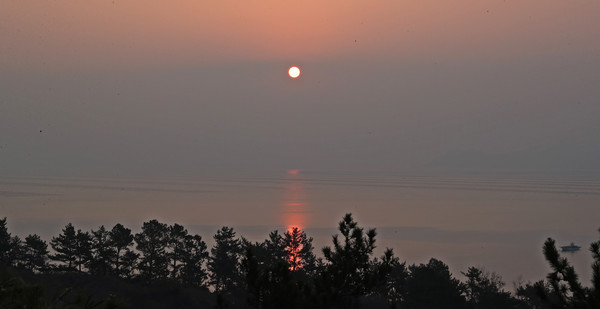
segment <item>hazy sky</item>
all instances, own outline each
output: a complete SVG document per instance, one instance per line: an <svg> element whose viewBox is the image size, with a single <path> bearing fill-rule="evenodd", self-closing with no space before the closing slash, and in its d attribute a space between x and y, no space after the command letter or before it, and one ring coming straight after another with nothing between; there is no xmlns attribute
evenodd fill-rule
<svg viewBox="0 0 600 309"><path fill-rule="evenodd" d="M75 1L7 0L0 2L0 173L7 175L196 175L203 172L268 171L286 169L360 171L390 171L426 168L600 170L600 2L595 0L469 1L464 0L362 1L335 0L187 1L110 0ZM298 64L304 73L297 81L287 77L287 67Z"/></svg>

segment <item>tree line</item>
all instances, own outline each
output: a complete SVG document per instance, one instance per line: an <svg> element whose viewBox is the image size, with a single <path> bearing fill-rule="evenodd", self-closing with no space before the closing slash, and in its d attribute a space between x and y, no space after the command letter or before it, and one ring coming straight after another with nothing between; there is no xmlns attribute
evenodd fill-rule
<svg viewBox="0 0 600 309"><path fill-rule="evenodd" d="M23 240L8 233L6 217L0 221L0 263L4 269L10 268L35 274L58 276L64 274L80 274L95 278L109 277L146 287L167 284L204 291L214 298L211 302L217 308L521 308L600 308L600 241L593 243L590 248L594 259L592 286L584 287L566 258L560 256L552 239L546 241L543 252L552 269L545 280L518 285L515 293L508 292L500 276L477 267L469 267L463 274L466 279L462 281L453 276L446 264L434 258L423 264L408 265L400 260L389 247L381 257L374 257L377 230L361 228L349 213L338 223L339 234L332 237L332 245L322 248L320 258L314 252L313 239L297 227L282 233L273 230L263 242L252 242L237 235L232 227L221 227L214 236L214 244L210 250L200 235L190 234L183 226L176 223L171 225L154 220L144 222L138 234L118 223L110 229L100 226L97 230L83 231L69 223L48 243L38 235L29 235ZM15 301L14 295L22 295L2 281L0 285L0 307ZM135 300L130 301L130 307L136 307Z"/></svg>

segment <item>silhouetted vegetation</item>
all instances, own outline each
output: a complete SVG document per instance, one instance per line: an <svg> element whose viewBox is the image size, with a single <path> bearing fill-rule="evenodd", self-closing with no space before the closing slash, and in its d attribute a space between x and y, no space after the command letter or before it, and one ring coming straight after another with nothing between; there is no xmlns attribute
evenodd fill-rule
<svg viewBox="0 0 600 309"><path fill-rule="evenodd" d="M332 245L322 249L322 258L316 258L311 238L296 227L282 234L273 230L263 242L252 242L238 236L232 227L221 227L214 236L215 243L210 251L200 235L190 235L184 227L178 224L169 225L153 220L143 223L140 233L133 235L130 229L118 223L110 231L103 226L88 232L67 224L58 236L51 239L49 252L47 243L37 235L28 235L24 241L8 232L6 218L0 220L0 308L469 308L600 308L600 240L591 244L593 280L590 288L582 285L569 261L560 255L552 238L544 242L543 253L552 270L545 280L518 285L514 294L505 290L501 276L476 267L470 267L462 274L466 278L463 282L452 274L446 264L434 257L425 264L406 265L388 248L381 257L373 257L377 234L375 229L364 230L348 213L339 224L340 235L333 236Z"/></svg>

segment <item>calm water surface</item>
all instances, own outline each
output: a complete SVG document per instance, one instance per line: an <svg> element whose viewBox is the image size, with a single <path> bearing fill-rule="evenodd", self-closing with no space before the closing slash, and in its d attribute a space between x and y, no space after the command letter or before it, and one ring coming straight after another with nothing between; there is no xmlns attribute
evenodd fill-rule
<svg viewBox="0 0 600 309"><path fill-rule="evenodd" d="M270 230L299 226L314 238L317 248L330 244L338 222L345 213L352 212L361 226L377 228L378 255L387 247L392 247L400 258L410 263L425 263L431 257L439 258L448 264L455 275L473 265L482 266L503 276L510 289L513 280L541 280L548 271L541 252L543 241L548 237L554 237L559 245L575 242L583 247L582 251L569 255L585 284L589 284L591 257L586 247L599 237L597 230L600 226L600 180L593 177L538 176L376 176L349 174L308 173L292 170L276 175L264 175L260 177L150 178L141 179L0 177L0 217L8 216L10 232L23 236L36 233L48 240L70 221L78 228L91 229L103 224L111 228L117 221L137 232L142 222L155 218L168 223L180 223L209 242L218 228L224 225L234 226L239 233L252 240L264 240Z"/></svg>

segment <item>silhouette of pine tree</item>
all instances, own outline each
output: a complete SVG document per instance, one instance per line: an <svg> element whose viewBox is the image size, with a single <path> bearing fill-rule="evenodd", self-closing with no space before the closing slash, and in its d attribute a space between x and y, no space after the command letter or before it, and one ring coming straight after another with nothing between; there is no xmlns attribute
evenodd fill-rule
<svg viewBox="0 0 600 309"><path fill-rule="evenodd" d="M469 267L467 271L462 273L467 279L464 285L466 298L468 303L468 306L472 308L488 308L492 309L511 308L517 308L519 304L518 300L512 297L510 292L503 290L504 283L501 277L495 273L487 273L482 269L475 267Z"/></svg>
<svg viewBox="0 0 600 309"><path fill-rule="evenodd" d="M176 223L170 226L169 225L168 246L169 250L168 254L170 262L171 272L170 277L173 279L177 279L181 277L180 270L183 265L183 258L186 249L185 242L188 232L182 225Z"/></svg>
<svg viewBox="0 0 600 309"><path fill-rule="evenodd" d="M600 308L600 240L593 242L590 246L590 250L592 253L593 260L592 267L592 286L590 294L590 305L596 308ZM600 232L600 228L598 231Z"/></svg>
<svg viewBox="0 0 600 309"><path fill-rule="evenodd" d="M110 237L110 233L102 224L99 229L91 233L92 238L91 242L92 254L92 258L89 264L90 273L95 274L106 275L113 273L112 262L115 258L116 252L112 245Z"/></svg>
<svg viewBox="0 0 600 309"><path fill-rule="evenodd" d="M413 265L409 266L410 274L406 281L406 300L403 305L407 308L466 308L466 301L463 295L463 288L459 280L452 276L447 265L439 260L432 258L427 264Z"/></svg>
<svg viewBox="0 0 600 309"><path fill-rule="evenodd" d="M263 242L266 257L264 263L267 268L272 267L279 263L288 263L288 253L286 250L286 242L283 236L276 230L269 233L268 239Z"/></svg>
<svg viewBox="0 0 600 309"><path fill-rule="evenodd" d="M184 284L188 286L205 287L208 277L207 273L203 266L207 260L209 256L206 243L203 241L201 236L197 235L188 235L185 237L183 250L181 255L182 259L182 268L181 266L178 279Z"/></svg>
<svg viewBox="0 0 600 309"><path fill-rule="evenodd" d="M35 234L26 237L23 249L23 253L22 262L24 267L29 270L35 272L41 272L45 271L48 267L48 246L46 242L41 239L39 235Z"/></svg>
<svg viewBox="0 0 600 309"><path fill-rule="evenodd" d="M132 271L129 268L125 273L122 269L123 259L126 254L128 257L129 266L131 266L131 262L135 263L137 259L136 254L131 251L130 248L134 243L134 237L131 232L131 230L118 223L113 227L109 233L109 243L112 247L112 251L114 251L113 264L112 268L113 268L116 275L121 277L129 277Z"/></svg>
<svg viewBox="0 0 600 309"><path fill-rule="evenodd" d="M364 232L353 219L351 214L346 214L343 219L339 224L339 230L343 237L341 242L337 234L333 236L333 248L329 247L323 247L323 253L327 263L322 273L321 289L332 298L328 300L335 308L355 308L359 307L359 297L367 294L372 288L372 281L370 270L370 258L375 247L375 239L376 233L375 229L368 230L366 234Z"/></svg>
<svg viewBox="0 0 600 309"><path fill-rule="evenodd" d="M152 281L166 278L169 272L168 267L169 260L166 251L169 238L169 230L167 225L154 219L148 222L144 222L142 228L142 232L138 233L134 236L137 245L136 248L141 254L138 264L138 269L140 277L144 279L147 283L151 283Z"/></svg>
<svg viewBox="0 0 600 309"><path fill-rule="evenodd" d="M311 308L309 301L311 300L310 289L307 289L305 284L294 277L286 260L273 261L273 263L268 265L265 264L261 265L261 262L254 253L256 249L263 250L267 241L262 243L252 244L248 242L244 247L245 252L242 262L242 268L245 278L245 298L248 306L252 308ZM275 234L271 232L269 241L272 241Z"/></svg>
<svg viewBox="0 0 600 309"><path fill-rule="evenodd" d="M92 240L91 235L87 232L83 232L78 228L76 235L76 244L75 253L76 257L75 264L79 272L84 272L86 267L87 269L92 258Z"/></svg>
<svg viewBox="0 0 600 309"><path fill-rule="evenodd" d="M545 281L542 280L532 283L529 282L524 284L520 282L516 289L516 297L512 297L518 300L520 304L517 308L525 308L546 309L551 308L545 300L541 296L539 292L540 290L549 291L549 287L546 287L544 282Z"/></svg>
<svg viewBox="0 0 600 309"><path fill-rule="evenodd" d="M586 297L585 292L579 281L573 266L568 261L566 258L560 256L556 248L554 239L548 238L544 244L543 251L545 257L553 270L547 275L547 279L550 286L550 293L556 298L556 305L566 308L567 307L578 308L582 307L586 302Z"/></svg>
<svg viewBox="0 0 600 309"><path fill-rule="evenodd" d="M118 273L120 277L128 279L132 279L135 275L138 266L138 262L140 255L128 249L122 256L121 259L119 271Z"/></svg>
<svg viewBox="0 0 600 309"><path fill-rule="evenodd" d="M285 233L285 250L287 254L290 270L294 272L303 269L310 271L314 270L314 266L316 259L313 252L312 237L308 238L305 232L294 226L291 230Z"/></svg>
<svg viewBox="0 0 600 309"><path fill-rule="evenodd" d="M248 305L252 308L262 308L263 299L261 281L258 265L258 262L255 257L253 251L252 246L245 246L245 252L242 261L241 266L243 271L245 275L246 301Z"/></svg>
<svg viewBox="0 0 600 309"><path fill-rule="evenodd" d="M554 308L600 308L600 240L592 243L590 249L593 258L592 269L592 286L589 288L583 287L579 281L578 276L573 267L565 257L561 257L556 247L554 239L548 238L544 244L543 251L544 255L552 270L547 276L547 282L538 282L535 286L542 301L547 305Z"/></svg>
<svg viewBox="0 0 600 309"><path fill-rule="evenodd" d="M208 268L211 272L210 281L217 292L232 292L241 285L242 277L240 269L240 259L242 252L241 240L235 238L236 234L232 227L222 227L214 236L215 244L211 249L211 253L208 264Z"/></svg>
<svg viewBox="0 0 600 309"><path fill-rule="evenodd" d="M402 305L400 304L406 299L406 280L409 274L405 263L400 263L399 258L394 256L393 249L387 248L382 257L373 261L371 271L375 275L373 276L374 284L374 292L391 308L395 308Z"/></svg>
<svg viewBox="0 0 600 309"><path fill-rule="evenodd" d="M10 258L11 244L11 235L8 231L7 226L7 218L5 217L0 220L0 264L10 265L12 262Z"/></svg>
<svg viewBox="0 0 600 309"><path fill-rule="evenodd" d="M21 258L22 254L22 243L21 239L17 236L12 236L8 231L7 226L7 220L5 216L0 222L0 265L2 264L10 266L16 266Z"/></svg>
<svg viewBox="0 0 600 309"><path fill-rule="evenodd" d="M77 256L77 233L74 226L69 222L58 236L52 238L50 244L52 249L57 253L50 255L50 259L57 262L62 263L57 266L57 269L67 271L72 271L76 270Z"/></svg>

